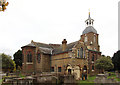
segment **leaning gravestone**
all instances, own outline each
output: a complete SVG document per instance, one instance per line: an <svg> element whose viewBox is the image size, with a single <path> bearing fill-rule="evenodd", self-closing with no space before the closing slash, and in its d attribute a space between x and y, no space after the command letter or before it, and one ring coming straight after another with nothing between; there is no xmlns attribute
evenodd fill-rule
<svg viewBox="0 0 120 85"><path fill-rule="evenodd" d="M95 81L94 79L95 85L118 85L118 84L113 78L111 79L107 79L106 75L104 74L98 74L96 77Z"/></svg>

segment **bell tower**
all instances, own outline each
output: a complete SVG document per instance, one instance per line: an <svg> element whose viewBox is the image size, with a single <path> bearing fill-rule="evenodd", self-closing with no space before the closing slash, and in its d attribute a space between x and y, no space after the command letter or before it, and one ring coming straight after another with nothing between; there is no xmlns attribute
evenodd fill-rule
<svg viewBox="0 0 120 85"><path fill-rule="evenodd" d="M89 14L88 18L85 22L87 26L93 26L93 24L94 20L92 19L91 19L90 15L90 11Z"/></svg>
<svg viewBox="0 0 120 85"><path fill-rule="evenodd" d="M100 51L99 48L98 39L98 35L100 35L96 33L98 32L94 29L93 24L94 20L90 17L90 13L89 11L88 18L86 21L85 19L86 27L81 36L81 41L83 41L84 42L88 49L96 51Z"/></svg>

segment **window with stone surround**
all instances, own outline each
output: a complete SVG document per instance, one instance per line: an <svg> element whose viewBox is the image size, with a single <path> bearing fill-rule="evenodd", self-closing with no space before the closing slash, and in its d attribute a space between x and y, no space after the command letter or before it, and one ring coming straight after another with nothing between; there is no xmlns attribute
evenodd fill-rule
<svg viewBox="0 0 120 85"><path fill-rule="evenodd" d="M94 34L94 42L96 42L96 36Z"/></svg>
<svg viewBox="0 0 120 85"><path fill-rule="evenodd" d="M83 48L81 46L80 51L80 57L83 58Z"/></svg>
<svg viewBox="0 0 120 85"><path fill-rule="evenodd" d="M87 42L87 36L85 36L84 41L85 42Z"/></svg>
<svg viewBox="0 0 120 85"><path fill-rule="evenodd" d="M29 51L27 54L27 62L32 62L32 53Z"/></svg>
<svg viewBox="0 0 120 85"><path fill-rule="evenodd" d="M24 63L24 54L22 54L22 63Z"/></svg>
<svg viewBox="0 0 120 85"><path fill-rule="evenodd" d="M58 72L61 72L61 67L58 67Z"/></svg>
<svg viewBox="0 0 120 85"><path fill-rule="evenodd" d="M84 58L86 58L85 55L85 49L84 52Z"/></svg>
<svg viewBox="0 0 120 85"><path fill-rule="evenodd" d="M51 67L51 72L54 72L54 67Z"/></svg>
<svg viewBox="0 0 120 85"><path fill-rule="evenodd" d="M41 57L40 53L37 54L37 59L38 63L40 63Z"/></svg>
<svg viewBox="0 0 120 85"><path fill-rule="evenodd" d="M77 57L81 56L79 54L79 48L77 51Z"/></svg>
<svg viewBox="0 0 120 85"><path fill-rule="evenodd" d="M94 71L94 65L92 65L92 71Z"/></svg>
<svg viewBox="0 0 120 85"><path fill-rule="evenodd" d="M94 60L94 55L93 53L92 60L93 62Z"/></svg>

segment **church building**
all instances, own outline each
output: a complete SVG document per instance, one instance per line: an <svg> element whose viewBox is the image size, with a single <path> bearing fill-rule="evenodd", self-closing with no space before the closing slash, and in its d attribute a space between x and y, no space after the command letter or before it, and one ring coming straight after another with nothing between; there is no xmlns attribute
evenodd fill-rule
<svg viewBox="0 0 120 85"><path fill-rule="evenodd" d="M26 74L30 74L34 73L38 74L44 72L54 72L63 75L71 74L75 75L76 80L78 80L84 77L87 78L87 74L94 75L99 71L95 68L95 62L98 58L102 57L101 56L100 48L98 40L99 35L93 26L93 24L94 20L90 17L90 11L89 14L88 19L84 22L86 23L86 27L85 29L82 33L80 40L71 43L67 43L67 40L65 39L64 38L61 44L47 44L33 41L33 39L29 44L22 47L23 59L22 68L22 72Z"/></svg>

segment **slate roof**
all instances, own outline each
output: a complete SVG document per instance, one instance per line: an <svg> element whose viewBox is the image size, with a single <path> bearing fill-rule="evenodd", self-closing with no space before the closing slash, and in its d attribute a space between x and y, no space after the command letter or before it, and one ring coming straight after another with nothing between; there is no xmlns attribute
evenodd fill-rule
<svg viewBox="0 0 120 85"><path fill-rule="evenodd" d="M33 43L29 43L31 44L28 44L20 48L29 47L36 47Z"/></svg>
<svg viewBox="0 0 120 85"><path fill-rule="evenodd" d="M71 49L72 51L72 49L75 45L75 43L76 45L78 41L74 42L73 42L69 44L68 43L65 51L62 51L62 45L59 47L55 49L54 49L52 54L55 55L53 54L57 54L70 51Z"/></svg>
<svg viewBox="0 0 120 85"><path fill-rule="evenodd" d="M46 54L51 54L52 55L62 53L67 52L71 50L72 50L72 49L78 41L74 42L67 44L66 50L64 51L62 51L62 44L49 44L41 43L37 42L31 43L22 47L22 48L25 47L30 46L34 47L38 47L40 50L42 52ZM34 45L34 43L35 43L35 44Z"/></svg>
<svg viewBox="0 0 120 85"><path fill-rule="evenodd" d="M53 49L51 48L39 47L40 51L46 54L52 54Z"/></svg>
<svg viewBox="0 0 120 85"><path fill-rule="evenodd" d="M50 48L52 47L48 44L36 42L36 45L39 47Z"/></svg>
<svg viewBox="0 0 120 85"><path fill-rule="evenodd" d="M97 32L94 28L93 26L88 26L88 28L87 26L85 30L84 30L82 34L86 34L90 32L96 33L97 35Z"/></svg>

